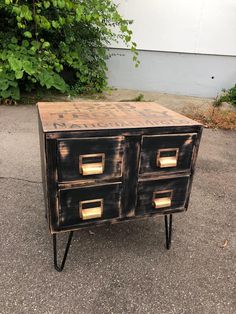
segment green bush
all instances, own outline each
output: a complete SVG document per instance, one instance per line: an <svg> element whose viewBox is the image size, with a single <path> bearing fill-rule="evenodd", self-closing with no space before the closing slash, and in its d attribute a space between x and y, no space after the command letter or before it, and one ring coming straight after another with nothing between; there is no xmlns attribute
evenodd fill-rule
<svg viewBox="0 0 236 314"><path fill-rule="evenodd" d="M231 88L228 90L223 90L222 94L219 95L215 101L214 104L216 107L221 105L224 102L230 103L231 105L236 107L236 84L235 86Z"/></svg>
<svg viewBox="0 0 236 314"><path fill-rule="evenodd" d="M120 39L130 46L134 54L133 60L138 64L137 58L136 45L131 39L132 32L129 28L130 21L123 19L117 10L117 6L110 0L47 0L43 1L35 0L0 0L0 100L10 98L16 100L20 99L20 92L36 90L40 87L57 90L63 93L101 92L106 86L106 68L107 51L105 47L112 41Z"/></svg>

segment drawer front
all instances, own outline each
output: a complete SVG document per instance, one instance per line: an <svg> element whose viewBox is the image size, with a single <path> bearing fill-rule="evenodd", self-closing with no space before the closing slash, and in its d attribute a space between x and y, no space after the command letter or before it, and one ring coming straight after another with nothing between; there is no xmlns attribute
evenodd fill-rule
<svg viewBox="0 0 236 314"><path fill-rule="evenodd" d="M122 183L116 183L114 184L104 185L92 187L85 187L69 189L63 189L59 191L59 225L62 227L70 227L83 224L90 223L95 223L101 220L116 218L120 217L121 207L121 191Z"/></svg>
<svg viewBox="0 0 236 314"><path fill-rule="evenodd" d="M193 133L193 134L175 134L155 136L143 136L141 151L141 158L140 165L139 174L145 176L145 174L156 173L165 173L186 171L190 169L192 160L192 156L197 134Z"/></svg>
<svg viewBox="0 0 236 314"><path fill-rule="evenodd" d="M176 178L156 180L145 181L139 182L138 187L138 196L136 214L138 215L142 215L146 213L164 212L166 210L175 209L184 207L188 191L189 176Z"/></svg>
<svg viewBox="0 0 236 314"><path fill-rule="evenodd" d="M93 138L73 139L61 139L57 141L58 157L58 181L60 182L92 179L101 180L112 178L118 178L122 176L123 153L124 137L120 136L120 137Z"/></svg>

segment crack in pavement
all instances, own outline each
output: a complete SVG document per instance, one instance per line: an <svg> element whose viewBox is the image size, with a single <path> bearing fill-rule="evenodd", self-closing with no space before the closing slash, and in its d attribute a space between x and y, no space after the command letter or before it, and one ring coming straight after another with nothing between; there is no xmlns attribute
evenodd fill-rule
<svg viewBox="0 0 236 314"><path fill-rule="evenodd" d="M22 178L12 177L8 177L0 176L0 181L1 179L5 180L3 179L7 180L10 179L18 181L22 181L30 183L40 184L43 182L41 181L35 181Z"/></svg>

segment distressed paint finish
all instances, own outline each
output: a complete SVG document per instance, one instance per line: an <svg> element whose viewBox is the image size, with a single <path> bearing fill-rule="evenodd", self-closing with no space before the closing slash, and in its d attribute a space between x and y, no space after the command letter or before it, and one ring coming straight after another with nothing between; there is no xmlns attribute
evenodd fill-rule
<svg viewBox="0 0 236 314"><path fill-rule="evenodd" d="M106 180L110 178L120 178L122 175L123 153L124 145L124 137L121 136L117 137L90 138L76 139L61 139L57 141L58 145L58 178L59 182L77 180L93 179L96 181ZM87 156L83 161L88 164L94 162L100 162L100 157L93 156L97 154L103 154L104 164L104 169L102 174L92 175L86 177L81 174L80 169L80 156ZM93 157L89 157L90 154Z"/></svg>
<svg viewBox="0 0 236 314"><path fill-rule="evenodd" d="M138 171L139 160L140 154L140 150L141 136L134 136L128 135L130 136L126 136L125 152L124 165L123 191L122 202L122 217L131 217L135 216L135 211L137 195Z"/></svg>
<svg viewBox="0 0 236 314"><path fill-rule="evenodd" d="M93 225L101 225L107 223L114 223L163 214L180 212L187 209L200 139L203 126L196 122L154 103L107 103L38 103L39 115L39 125L43 180L48 222L51 233L75 230ZM178 149L178 161L176 167L164 168L157 167L157 150ZM102 160L96 154L104 155L104 168L102 174L82 175L80 167L80 156L84 155L89 156L85 163L98 163ZM81 201L98 208L97 202L91 204L90 200L102 200L103 208L101 216L90 220L83 220L80 211ZM168 197L171 190L171 206L160 208L153 208L153 193L163 192L162 196ZM165 151L163 155L173 154ZM160 203L157 199L156 204Z"/></svg>
<svg viewBox="0 0 236 314"><path fill-rule="evenodd" d="M157 180L151 180L142 181L138 183L138 198L136 212L137 215L141 215L149 212L154 213L157 211L164 213L166 209L170 209L175 210L175 208L185 208L185 203L188 190L189 176L182 177L168 178ZM160 197L167 196L171 198L171 206L166 207L157 209L153 206L153 202L154 194L157 198ZM161 192L166 192L167 195L161 195L160 191Z"/></svg>
<svg viewBox="0 0 236 314"><path fill-rule="evenodd" d="M59 219L58 224L59 228L72 228L79 225L88 223L88 220L84 220L80 217L79 210L80 202L85 201L89 201L101 199L103 200L103 205L101 218L94 219L89 221L89 223L94 222L101 220L116 218L120 217L121 204L121 195L122 183L116 183L114 184L102 185L98 186L82 187L78 187L76 188L59 190Z"/></svg>
<svg viewBox="0 0 236 314"><path fill-rule="evenodd" d="M142 141L141 160L139 172L142 177L149 176L151 174L156 175L160 174L178 172L189 171L191 166L193 149L197 136L196 132L193 134L174 134L166 135L144 136ZM162 156L163 153L163 157L168 157L176 148L176 155L177 165L173 167L162 168L158 165L158 161Z"/></svg>

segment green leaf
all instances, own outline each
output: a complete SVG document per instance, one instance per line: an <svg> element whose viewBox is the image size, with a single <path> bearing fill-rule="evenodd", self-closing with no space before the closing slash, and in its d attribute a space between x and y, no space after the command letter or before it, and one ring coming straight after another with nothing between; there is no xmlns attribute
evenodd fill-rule
<svg viewBox="0 0 236 314"><path fill-rule="evenodd" d="M45 42L42 44L42 48L45 49L50 47L50 43L49 42Z"/></svg>
<svg viewBox="0 0 236 314"><path fill-rule="evenodd" d="M15 100L19 100L20 98L20 90L18 86L16 87L12 87L11 90L11 97Z"/></svg>
<svg viewBox="0 0 236 314"><path fill-rule="evenodd" d="M29 43L28 40L23 40L22 42L22 46L27 47L25 48L29 47Z"/></svg>
<svg viewBox="0 0 236 314"><path fill-rule="evenodd" d="M9 82L9 86L18 87L18 84L16 80L15 81L15 77L14 76L14 81L10 80Z"/></svg>
<svg viewBox="0 0 236 314"><path fill-rule="evenodd" d="M67 89L67 86L64 80L57 74L56 75L55 73L54 78L53 86L57 89L64 93Z"/></svg>
<svg viewBox="0 0 236 314"><path fill-rule="evenodd" d="M78 23L81 19L83 12L83 7L79 5L78 7L77 5L76 12L76 20Z"/></svg>
<svg viewBox="0 0 236 314"><path fill-rule="evenodd" d="M11 40L12 43L16 44L18 42L16 37L12 37Z"/></svg>
<svg viewBox="0 0 236 314"><path fill-rule="evenodd" d="M40 48L41 44L37 41L33 40L32 42L31 40L31 44L34 48L35 46L36 51L37 50Z"/></svg>
<svg viewBox="0 0 236 314"><path fill-rule="evenodd" d="M53 77L45 70L43 71L39 74L40 85L41 84L42 86L46 86L47 88L48 89L52 87L53 83Z"/></svg>
<svg viewBox="0 0 236 314"><path fill-rule="evenodd" d="M122 25L120 26L121 32L123 32L124 33L128 31L127 25Z"/></svg>
<svg viewBox="0 0 236 314"><path fill-rule="evenodd" d="M57 63L55 63L55 68L58 73L62 71L63 67L61 64Z"/></svg>
<svg viewBox="0 0 236 314"><path fill-rule="evenodd" d="M22 23L18 22L17 24L18 28L23 29L25 29L26 26Z"/></svg>
<svg viewBox="0 0 236 314"><path fill-rule="evenodd" d="M34 68L33 70L33 66L32 62L28 61L29 60L24 60L23 63L23 68L26 73L30 75L34 74L35 72Z"/></svg>
<svg viewBox="0 0 236 314"><path fill-rule="evenodd" d="M7 99L11 97L11 89L7 89L7 90L0 91L0 97L4 99Z"/></svg>
<svg viewBox="0 0 236 314"><path fill-rule="evenodd" d="M66 8L70 11L73 7L73 3L70 1L68 0L64 3L66 4Z"/></svg>
<svg viewBox="0 0 236 314"><path fill-rule="evenodd" d="M0 97L3 97L1 98L6 99L11 98L15 100L19 100L20 98L20 93L18 85L17 87L11 87L4 91L1 91L0 89Z"/></svg>
<svg viewBox="0 0 236 314"><path fill-rule="evenodd" d="M0 52L0 59L4 61L8 59L8 55L6 50L2 50L4 51Z"/></svg>
<svg viewBox="0 0 236 314"><path fill-rule="evenodd" d="M131 36L127 35L125 37L125 41L128 42L132 41L131 40Z"/></svg>
<svg viewBox="0 0 236 314"><path fill-rule="evenodd" d="M63 0L57 0L58 7L61 9L63 9L65 6L65 1Z"/></svg>
<svg viewBox="0 0 236 314"><path fill-rule="evenodd" d="M63 17L59 17L59 23L63 26L65 23L65 18Z"/></svg>
<svg viewBox="0 0 236 314"><path fill-rule="evenodd" d="M1 79L0 77L0 95L2 90L3 91L4 91L8 89L9 85L9 81L5 79Z"/></svg>
<svg viewBox="0 0 236 314"><path fill-rule="evenodd" d="M27 31L25 33L24 31L24 36L28 38L32 38L32 36L31 32Z"/></svg>
<svg viewBox="0 0 236 314"><path fill-rule="evenodd" d="M44 29L49 30L51 27L51 25L48 19L43 16L40 16L39 23L41 28L42 27Z"/></svg>
<svg viewBox="0 0 236 314"><path fill-rule="evenodd" d="M20 8L21 9L20 13L20 17L24 18L28 21L31 21L33 19L31 10L29 8L27 5L21 5Z"/></svg>
<svg viewBox="0 0 236 314"><path fill-rule="evenodd" d="M58 28L60 27L60 23L59 25L58 21L54 21L53 19L52 24L52 26L57 29Z"/></svg>
<svg viewBox="0 0 236 314"><path fill-rule="evenodd" d="M16 79L21 79L23 77L23 73L25 72L21 71L16 71L15 74Z"/></svg>
<svg viewBox="0 0 236 314"><path fill-rule="evenodd" d="M43 4L46 10L47 9L50 7L50 1L43 1Z"/></svg>
<svg viewBox="0 0 236 314"><path fill-rule="evenodd" d="M17 72L21 70L22 68L22 64L21 60L18 59L13 56L10 56L8 60L12 70L15 72Z"/></svg>

